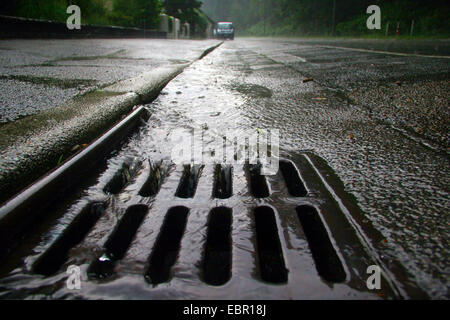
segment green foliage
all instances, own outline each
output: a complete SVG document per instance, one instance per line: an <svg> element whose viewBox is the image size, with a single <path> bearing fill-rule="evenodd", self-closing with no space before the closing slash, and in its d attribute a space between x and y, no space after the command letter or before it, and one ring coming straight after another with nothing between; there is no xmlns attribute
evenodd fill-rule
<svg viewBox="0 0 450 320"><path fill-rule="evenodd" d="M89 24L95 24L104 25L109 23L108 18L107 20L105 5L105 1L101 0L67 0L66 3L66 7L71 4L80 6L81 12L82 23ZM67 19L67 13L64 18Z"/></svg>
<svg viewBox="0 0 450 320"><path fill-rule="evenodd" d="M192 0L164 0L163 3L165 11L168 15L173 16L181 20L181 22L187 22L193 25L198 22L199 16L196 9L199 9L202 5L202 1Z"/></svg>
<svg viewBox="0 0 450 320"><path fill-rule="evenodd" d="M107 0L1 0L0 9L0 14L47 20L51 20L65 22L68 16L66 12L67 7L72 4L80 6L81 12L82 24L113 25L132 27L144 27L148 29L157 27L159 20L159 16L161 9L161 2L158 0L113 0L113 10L109 11L105 5Z"/></svg>
<svg viewBox="0 0 450 320"><path fill-rule="evenodd" d="M247 35L296 35L300 36L333 35L333 0L203 0L204 4L202 8L210 17L217 21L231 21L235 24L237 33ZM415 0L335 0L335 34L343 36L384 36L386 23L390 22L390 35L394 35L397 22L401 24L400 35L408 35L410 31L411 21L415 21L414 34L421 36L448 36L450 31L449 19L450 9L446 0L431 0L427 1ZM366 12L367 7L373 4L380 6L382 15L382 30L367 30L366 21L369 16Z"/></svg>
<svg viewBox="0 0 450 320"><path fill-rule="evenodd" d="M113 11L107 15L112 25L146 28L148 29L157 27L159 20L159 16L161 9L161 4L159 0L115 0L113 4Z"/></svg>
<svg viewBox="0 0 450 320"><path fill-rule="evenodd" d="M179 19L182 23L187 22L191 25L191 29L193 33L198 35L203 34L208 24L207 19L198 9L200 9L202 5L202 2L197 0L164 0L163 3L164 9L166 14L173 16Z"/></svg>
<svg viewBox="0 0 450 320"><path fill-rule="evenodd" d="M336 27L336 35L341 36L348 36L350 35L357 36L365 34L374 33L379 33L382 31L372 30L368 30L366 26L367 15L360 15L347 22L343 22L338 24Z"/></svg>
<svg viewBox="0 0 450 320"><path fill-rule="evenodd" d="M66 12L68 6L72 4L77 5L81 8L82 16L82 23L101 24L109 23L106 17L106 13L103 0L2 0L2 3L0 7L0 14L3 14L38 19L66 22L68 15Z"/></svg>
<svg viewBox="0 0 450 320"><path fill-rule="evenodd" d="M80 6L82 14L82 23L87 24L113 25L151 29L157 27L162 6L167 14L177 17L183 22L189 22L193 31L200 35L207 27L207 20L198 9L202 8L210 17L217 21L233 21L238 34L259 35L287 35L308 36L333 34L333 0L203 0L203 7L201 1L195 0L112 0L113 10L108 10L105 6L106 0L0 0L0 14L65 22L68 16L66 12L68 5L73 4ZM427 1L415 0L336 0L335 34L343 36L384 36L386 24L390 24L389 35L395 35L396 23L400 21L400 35L409 35L412 20L414 20L414 35L421 36L448 37L450 33L450 7L447 0L431 0ZM382 30L367 30L366 25L367 16L366 9L371 4L378 4L382 11Z"/></svg>
<svg viewBox="0 0 450 320"><path fill-rule="evenodd" d="M450 10L448 6L432 4L427 4L411 1L406 8L404 1L398 0L380 5L382 12L382 26L381 30L369 30L364 26L368 15L359 15L348 21L338 24L336 29L338 35L348 36L355 35L385 35L387 23L389 23L389 30L388 35L396 35L397 23L400 23L399 35L410 35L412 22L414 19L414 30L413 34L417 36L450 36L450 26L449 22Z"/></svg>
<svg viewBox="0 0 450 320"><path fill-rule="evenodd" d="M41 0L35 1L19 0L15 9L16 15L30 18L60 21L65 21L67 18L66 10L67 8L66 1L62 0L49 0L45 1Z"/></svg>

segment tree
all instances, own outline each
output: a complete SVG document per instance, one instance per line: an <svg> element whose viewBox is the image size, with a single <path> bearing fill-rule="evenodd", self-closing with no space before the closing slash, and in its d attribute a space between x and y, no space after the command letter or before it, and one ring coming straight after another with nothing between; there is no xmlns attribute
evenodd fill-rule
<svg viewBox="0 0 450 320"><path fill-rule="evenodd" d="M179 19L183 22L187 22L193 25L198 24L199 20L199 16L196 9L200 9L202 5L202 1L192 0L166 0L163 2L165 10L168 15L173 16Z"/></svg>
<svg viewBox="0 0 450 320"><path fill-rule="evenodd" d="M113 11L109 15L109 19L112 24L121 26L134 27L146 28L148 29L157 27L159 20L159 16L161 9L161 4L159 0L115 0L113 4Z"/></svg>

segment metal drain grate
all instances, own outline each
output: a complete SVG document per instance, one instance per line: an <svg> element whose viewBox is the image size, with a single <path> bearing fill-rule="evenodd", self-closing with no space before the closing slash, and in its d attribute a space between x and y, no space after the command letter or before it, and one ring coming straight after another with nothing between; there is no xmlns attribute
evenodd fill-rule
<svg viewBox="0 0 450 320"><path fill-rule="evenodd" d="M24 271L41 282L61 274L73 263L84 267L89 279L85 283L87 299L94 287L106 297L123 296L130 298L267 298L331 298L348 297L361 298L377 295L366 288L367 268L378 261L369 244L361 237L343 203L348 200L337 197L343 192L333 190L324 177L325 169L317 167L317 157L310 154L299 154L289 159L281 160L279 173L275 176L262 176L258 165L231 166L227 165L175 166L162 163L138 162L134 165L124 164L103 187L104 200L82 198L71 213L74 217L63 227L55 225L60 230L59 235L29 256ZM385 297L399 296L394 283L383 273L381 294ZM68 290L62 287L55 290Z"/></svg>

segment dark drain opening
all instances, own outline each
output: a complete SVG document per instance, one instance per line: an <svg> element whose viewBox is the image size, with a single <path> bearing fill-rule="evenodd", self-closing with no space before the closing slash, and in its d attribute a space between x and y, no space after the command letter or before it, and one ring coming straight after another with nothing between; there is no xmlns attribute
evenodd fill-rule
<svg viewBox="0 0 450 320"><path fill-rule="evenodd" d="M329 282L344 282L346 279L346 274L342 264L331 242L327 232L315 208L310 206L300 206L296 208L297 213L310 247L319 275Z"/></svg>
<svg viewBox="0 0 450 320"><path fill-rule="evenodd" d="M180 181L180 183L176 192L176 196L182 198L193 198L195 194L198 182L204 166L198 165L185 165L183 175Z"/></svg>
<svg viewBox="0 0 450 320"><path fill-rule="evenodd" d="M113 272L116 261L117 261L123 258L131 243L134 238L137 231L148 211L148 207L144 205L136 205L128 208L126 212L106 243L105 244L105 253L91 264L87 272L90 277L95 278L105 278L111 275Z"/></svg>
<svg viewBox="0 0 450 320"><path fill-rule="evenodd" d="M207 237L205 248L203 266L203 275L204 281L208 284L217 286L225 284L231 277L231 236L232 210L224 207L218 207L220 208L215 208L211 211L209 219Z"/></svg>
<svg viewBox="0 0 450 320"><path fill-rule="evenodd" d="M157 194L166 175L168 171L168 166L164 162L158 163L153 163L149 160L150 166L149 171L149 175L146 181L139 192L139 195L143 197L151 197Z"/></svg>
<svg viewBox="0 0 450 320"><path fill-rule="evenodd" d="M249 174L249 178L250 190L253 196L257 198L264 198L270 196L269 191L267 183L265 176L261 174L261 170L262 166L261 164L257 164L255 165L247 165L247 169Z"/></svg>
<svg viewBox="0 0 450 320"><path fill-rule="evenodd" d="M255 220L257 247L260 273L262 280L273 283L286 283L288 279L288 272L285 265L282 249L278 235L278 231L274 213L274 211L269 207L264 206L256 208L254 212Z"/></svg>
<svg viewBox="0 0 450 320"><path fill-rule="evenodd" d="M226 199L232 197L232 167L229 165L221 166L223 165L217 165L215 169L214 180L214 186L213 197L220 199Z"/></svg>
<svg viewBox="0 0 450 320"><path fill-rule="evenodd" d="M289 192L292 196L297 197L304 197L307 195L307 191L300 177L298 172L293 163L289 161L280 161L279 166L280 164L280 169L286 183Z"/></svg>
<svg viewBox="0 0 450 320"><path fill-rule="evenodd" d="M67 259L67 257L69 250L81 242L98 220L103 213L105 209L104 203L100 203L91 203L84 207L81 211L64 231L60 237L55 242L33 265L33 272L47 276L51 275L57 272Z"/></svg>
<svg viewBox="0 0 450 320"><path fill-rule="evenodd" d="M163 225L156 242L149 260L149 266L145 276L147 281L155 285L168 281L170 277L170 272L171 268L175 263L177 259L183 234L186 226L189 209L185 207L174 207L169 210L165 218Z"/></svg>
<svg viewBox="0 0 450 320"><path fill-rule="evenodd" d="M130 179L131 177L130 171L130 167L128 164L124 163L121 168L118 172L116 172L112 178L107 184L104 189L105 194L106 193L113 194L118 194L124 187Z"/></svg>

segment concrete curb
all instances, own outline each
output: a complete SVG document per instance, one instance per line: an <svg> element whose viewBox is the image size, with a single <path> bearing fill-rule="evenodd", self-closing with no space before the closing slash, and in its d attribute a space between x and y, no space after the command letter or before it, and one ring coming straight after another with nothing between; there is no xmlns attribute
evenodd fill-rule
<svg viewBox="0 0 450 320"><path fill-rule="evenodd" d="M41 212L50 202L48 200L56 198L75 183L79 181L103 159L105 154L107 154L117 147L125 136L132 130L141 124L143 119L148 119L149 114L146 108L141 106L120 122L113 128L103 135L93 143L52 172L12 199L0 208L0 258L8 253L8 246L14 243L17 238L23 231L28 226L34 223ZM46 204L41 204L42 199L47 199Z"/></svg>
<svg viewBox="0 0 450 320"><path fill-rule="evenodd" d="M82 146L90 143L116 124L137 105L151 102L169 82L195 61L200 59L220 45L208 48L196 59L189 63L160 67L134 78L123 80L113 85L76 98L63 105L47 111L12 122L0 127L0 203L3 203L51 170L58 166L61 161L73 156ZM72 150L78 146L78 150Z"/></svg>

